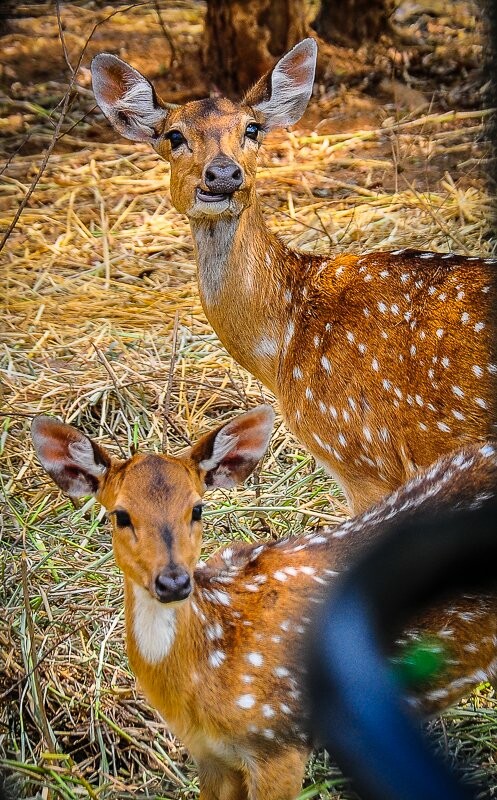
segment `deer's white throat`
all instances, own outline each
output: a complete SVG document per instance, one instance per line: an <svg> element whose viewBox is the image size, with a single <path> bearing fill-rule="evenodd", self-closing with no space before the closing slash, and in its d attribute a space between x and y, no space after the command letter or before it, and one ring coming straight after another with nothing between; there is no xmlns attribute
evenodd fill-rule
<svg viewBox="0 0 497 800"><path fill-rule="evenodd" d="M174 642L176 631L176 607L161 603L152 597L148 591L137 584L133 584L133 617L132 621L133 633L138 651L144 660L151 664L159 663L169 654Z"/></svg>
<svg viewBox="0 0 497 800"><path fill-rule="evenodd" d="M190 221L196 252L200 290L206 304L210 305L216 302L221 292L226 275L240 218L224 218L214 221L199 221L194 219Z"/></svg>

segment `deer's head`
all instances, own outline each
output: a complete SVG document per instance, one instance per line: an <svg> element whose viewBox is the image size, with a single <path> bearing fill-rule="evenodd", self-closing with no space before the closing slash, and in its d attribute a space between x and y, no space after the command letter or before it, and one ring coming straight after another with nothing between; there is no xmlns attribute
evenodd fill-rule
<svg viewBox="0 0 497 800"><path fill-rule="evenodd" d="M302 117L312 92L317 50L315 41L309 38L302 41L279 60L273 69L261 78L239 103L223 98L194 101L177 108L166 108L157 95L151 83L135 69L114 55L100 54L94 58L91 66L94 92L98 104L116 130L128 139L150 143L159 154L171 164L171 196L176 209L191 218L237 216L252 202L258 151L265 133L273 129L294 124Z"/></svg>
<svg viewBox="0 0 497 800"><path fill-rule="evenodd" d="M177 457L154 454L136 454L128 460L114 460L106 450L77 429L49 416L37 416L32 423L32 439L41 464L60 488L73 498L94 494L109 513L113 530L113 548L117 564L127 577L163 603L182 601L191 593L194 569L200 554L202 535L202 496L207 488L220 487L229 488L242 481L250 474L266 450L272 430L274 415L271 407L261 406L239 416L203 437L184 454Z"/></svg>

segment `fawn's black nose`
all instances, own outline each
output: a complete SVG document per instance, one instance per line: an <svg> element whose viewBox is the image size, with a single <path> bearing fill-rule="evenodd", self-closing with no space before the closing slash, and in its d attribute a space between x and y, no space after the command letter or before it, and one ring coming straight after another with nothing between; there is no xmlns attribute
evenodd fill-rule
<svg viewBox="0 0 497 800"><path fill-rule="evenodd" d="M160 572L155 579L155 590L158 600L163 603L166 603L183 600L191 593L192 587L189 573L181 567L168 567Z"/></svg>
<svg viewBox="0 0 497 800"><path fill-rule="evenodd" d="M224 156L217 156L205 167L204 178L205 184L210 192L221 194L230 194L237 190L241 185L243 181L243 174L239 165L232 160Z"/></svg>

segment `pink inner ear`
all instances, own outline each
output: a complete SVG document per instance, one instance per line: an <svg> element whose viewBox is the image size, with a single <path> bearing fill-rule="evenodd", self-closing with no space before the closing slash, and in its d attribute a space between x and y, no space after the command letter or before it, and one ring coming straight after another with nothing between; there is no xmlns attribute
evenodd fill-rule
<svg viewBox="0 0 497 800"><path fill-rule="evenodd" d="M235 449L238 450L253 450L257 451L266 447L266 437L264 433L258 429L254 430L253 428L242 432L239 435L239 439Z"/></svg>
<svg viewBox="0 0 497 800"><path fill-rule="evenodd" d="M105 67L104 75L99 87L102 97L106 103L113 104L122 98L128 89L126 82L124 72L120 64L113 62Z"/></svg>
<svg viewBox="0 0 497 800"><path fill-rule="evenodd" d="M101 68L97 76L93 80L98 82L98 90L103 101L108 104L112 105L119 101L126 92L127 88L122 70L119 65L112 63L111 65Z"/></svg>
<svg viewBox="0 0 497 800"><path fill-rule="evenodd" d="M267 446L274 419L274 413L267 407L255 409L247 414L237 418L228 426L228 433L234 432L238 439L236 446L232 449L239 454L247 453L248 456L252 454L257 458L261 457Z"/></svg>
<svg viewBox="0 0 497 800"><path fill-rule="evenodd" d="M284 64L284 71L291 76L293 80L298 81L300 78L300 81L304 80L306 76L301 73L302 68L308 59L308 54L302 50L296 53L291 60Z"/></svg>
<svg viewBox="0 0 497 800"><path fill-rule="evenodd" d="M68 453L68 445L69 443L67 439L64 441L51 438L45 438L40 443L39 441L37 448L40 459L44 462L50 463L53 465L61 466L65 464L73 463Z"/></svg>
<svg viewBox="0 0 497 800"><path fill-rule="evenodd" d="M72 428L55 419L39 417L34 420L32 426L32 437L38 455L42 463L45 468L60 468L61 466L73 464L75 459L70 455L69 448L70 442L75 442L84 437Z"/></svg>
<svg viewBox="0 0 497 800"><path fill-rule="evenodd" d="M49 417L36 417L32 424L32 438L40 463L60 488L67 494L73 497L80 497L98 492L99 484L111 462L104 450L93 444L90 439L73 427Z"/></svg>

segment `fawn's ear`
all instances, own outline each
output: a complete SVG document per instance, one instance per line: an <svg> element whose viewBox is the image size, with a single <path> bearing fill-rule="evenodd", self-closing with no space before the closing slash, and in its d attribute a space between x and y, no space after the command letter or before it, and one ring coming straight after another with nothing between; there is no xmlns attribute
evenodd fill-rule
<svg viewBox="0 0 497 800"><path fill-rule="evenodd" d="M34 418L31 428L32 439L39 461L58 486L69 496L76 498L92 494L96 494L111 464L111 459L105 450L75 428L49 416L39 416Z"/></svg>
<svg viewBox="0 0 497 800"><path fill-rule="evenodd" d="M268 130L284 127L296 123L302 116L306 108L312 92L316 65L317 51L316 42L311 38L306 38L298 44L278 61L274 68L263 76L248 92L244 98L244 103L263 116L263 129Z"/></svg>
<svg viewBox="0 0 497 800"><path fill-rule="evenodd" d="M92 81L93 89L97 103L114 128L122 135L130 140L153 143L159 134L156 128L167 116L168 112L161 106L151 83L135 69L114 55L103 53L94 57L91 64Z"/></svg>
<svg viewBox="0 0 497 800"><path fill-rule="evenodd" d="M201 438L191 449L188 455L203 475L205 486L212 488L217 487L230 488L246 479L253 470L266 451L272 431L274 420L274 413L271 407L262 405L236 418Z"/></svg>

